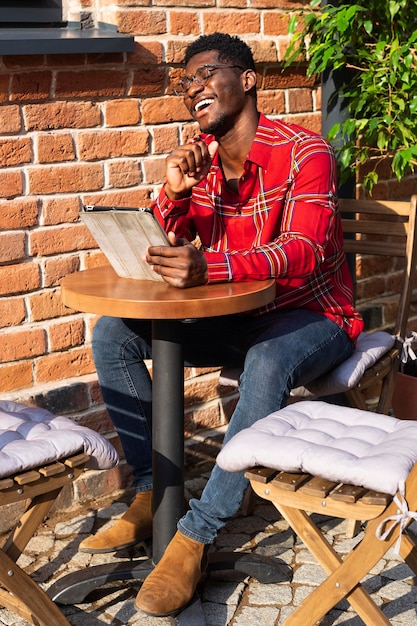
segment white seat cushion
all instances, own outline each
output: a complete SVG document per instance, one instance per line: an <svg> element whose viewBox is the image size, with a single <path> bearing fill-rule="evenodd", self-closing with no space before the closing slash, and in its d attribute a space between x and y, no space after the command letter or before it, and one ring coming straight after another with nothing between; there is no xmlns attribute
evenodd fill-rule
<svg viewBox="0 0 417 626"><path fill-rule="evenodd" d="M393 346L395 342L395 337L383 331L376 331L371 333L361 333L358 338L355 350L351 356L338 366L326 374L316 379L306 386L311 393L316 396L325 396L340 393L353 387L359 382L365 371L376 363L376 361L389 351Z"/></svg>
<svg viewBox="0 0 417 626"><path fill-rule="evenodd" d="M0 401L0 478L2 478L52 462L81 451L92 456L87 466L92 469L107 469L115 466L118 462L117 452L107 440L96 432L88 428L82 426L63 416L56 416L46 410L8 401Z"/></svg>
<svg viewBox="0 0 417 626"><path fill-rule="evenodd" d="M218 466L227 471L241 471L254 466L263 466L290 472L305 472L337 482L343 482L394 495L397 491L400 482L405 480L417 459L417 422L399 420L392 417L352 408L337 406L319 401L301 401L271 414L235 435L223 448L217 458Z"/></svg>
<svg viewBox="0 0 417 626"><path fill-rule="evenodd" d="M318 397L341 393L354 387L359 381L366 370L372 366L385 354L392 348L395 342L395 337L383 331L376 331L368 333L361 333L357 340L355 350L351 356L338 366L324 375L314 380L305 387L298 387L290 392L293 397ZM238 387L239 379L242 370L238 368L223 368L218 382L225 386L231 386Z"/></svg>

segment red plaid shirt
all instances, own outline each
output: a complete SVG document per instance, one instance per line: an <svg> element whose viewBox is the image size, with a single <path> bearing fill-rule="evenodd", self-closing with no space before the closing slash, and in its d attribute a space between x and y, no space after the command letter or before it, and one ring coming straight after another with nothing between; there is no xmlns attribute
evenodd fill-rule
<svg viewBox="0 0 417 626"><path fill-rule="evenodd" d="M354 308L352 283L344 252L340 215L337 208L336 165L332 148L324 138L298 126L270 120L261 114L256 135L245 163L237 194L227 188L217 153L206 178L193 188L191 197L175 201L168 200L163 188L153 206L155 214L165 229L191 241L198 235L207 261L209 283L215 282L276 279L276 298L272 303L257 310L257 315L272 310L303 308L315 311L328 317L344 328L353 341L363 329L363 320ZM201 135L208 144L213 136Z"/></svg>

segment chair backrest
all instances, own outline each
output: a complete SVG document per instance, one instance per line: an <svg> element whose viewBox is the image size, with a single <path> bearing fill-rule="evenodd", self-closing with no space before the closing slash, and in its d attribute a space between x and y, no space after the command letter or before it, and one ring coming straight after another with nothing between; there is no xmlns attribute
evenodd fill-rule
<svg viewBox="0 0 417 626"><path fill-rule="evenodd" d="M399 303L394 334L403 338L406 332L413 286L413 281L417 259L417 226L416 222L417 202L417 195L412 195L410 202L344 199L339 199L339 205L342 217L345 250L347 254L397 257L403 260L398 267L403 269Z"/></svg>

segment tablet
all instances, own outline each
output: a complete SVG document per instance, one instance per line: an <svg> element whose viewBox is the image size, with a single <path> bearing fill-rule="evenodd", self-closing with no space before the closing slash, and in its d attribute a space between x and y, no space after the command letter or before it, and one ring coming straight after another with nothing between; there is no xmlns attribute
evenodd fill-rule
<svg viewBox="0 0 417 626"><path fill-rule="evenodd" d="M170 245L166 234L152 213L151 209L145 208L127 208L108 206L94 206L88 205L83 207L80 217L90 231L102 251L117 274L122 277L145 280L163 281L162 277L154 271L145 259L146 252L149 246L164 245Z"/></svg>

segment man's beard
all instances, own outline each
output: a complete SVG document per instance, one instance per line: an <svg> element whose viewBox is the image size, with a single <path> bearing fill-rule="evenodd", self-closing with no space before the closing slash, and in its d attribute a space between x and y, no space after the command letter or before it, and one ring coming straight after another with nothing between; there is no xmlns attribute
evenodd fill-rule
<svg viewBox="0 0 417 626"><path fill-rule="evenodd" d="M216 136L220 136L230 129L229 125L227 125L227 114L222 114L221 117L205 126L204 127L200 125L200 130L207 134L212 134Z"/></svg>

